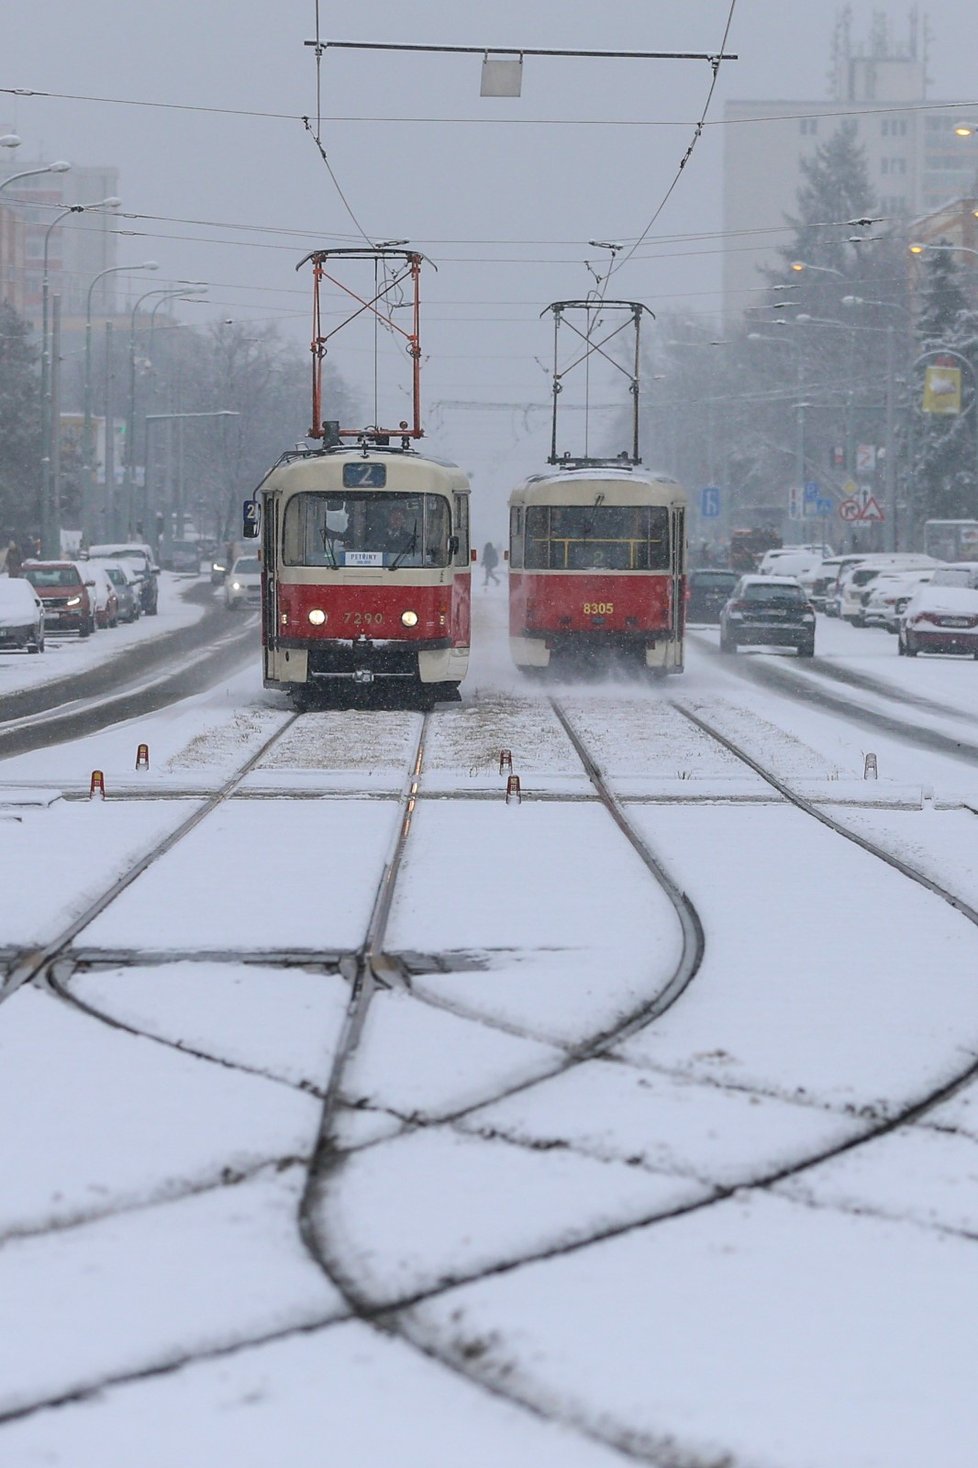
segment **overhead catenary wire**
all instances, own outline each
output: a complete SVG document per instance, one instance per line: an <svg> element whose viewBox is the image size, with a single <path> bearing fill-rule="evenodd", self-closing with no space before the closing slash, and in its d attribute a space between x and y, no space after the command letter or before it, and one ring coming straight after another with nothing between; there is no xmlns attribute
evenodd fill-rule
<svg viewBox="0 0 978 1468"><path fill-rule="evenodd" d="M561 118L547 117L521 118L328 114L319 118L320 124L339 123L381 125L465 125L489 127L532 127L536 126L669 128L680 129L699 126L705 129L757 125L814 118L855 118L940 112L978 112L978 99L965 101L909 103L874 107L848 107L796 110L760 116L692 120L658 119ZM221 107L207 104L192 104L92 94L78 94L23 87L0 87L0 95L129 107L296 123L304 120L301 114L269 110Z"/></svg>
<svg viewBox="0 0 978 1468"><path fill-rule="evenodd" d="M650 233L676 188L686 168L701 137L712 102L718 80L721 58L725 51L738 0L730 0L722 41L718 52L712 63L712 75L706 98L692 137L664 194L646 226L635 242L622 256L620 260L613 260L609 272L609 277L627 264Z"/></svg>

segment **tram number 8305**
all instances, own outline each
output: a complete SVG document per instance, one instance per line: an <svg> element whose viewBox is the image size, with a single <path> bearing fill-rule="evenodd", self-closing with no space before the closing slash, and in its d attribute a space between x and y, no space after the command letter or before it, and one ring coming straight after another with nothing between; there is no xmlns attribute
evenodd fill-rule
<svg viewBox="0 0 978 1468"><path fill-rule="evenodd" d="M585 602L582 609L584 615L600 615L613 614L614 610L614 606L613 602Z"/></svg>
<svg viewBox="0 0 978 1468"><path fill-rule="evenodd" d="M376 613L346 612L344 615L344 622L355 626L370 625L381 625L383 621L383 613Z"/></svg>

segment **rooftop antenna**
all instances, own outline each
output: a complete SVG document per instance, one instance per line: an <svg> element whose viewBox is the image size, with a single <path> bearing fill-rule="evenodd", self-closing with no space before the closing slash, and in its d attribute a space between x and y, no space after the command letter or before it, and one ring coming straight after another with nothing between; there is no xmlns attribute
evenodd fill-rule
<svg viewBox="0 0 978 1468"><path fill-rule="evenodd" d="M583 458L575 458L569 454L558 455L558 405L565 378L578 367L587 366L593 356L599 356L628 379L632 405L632 451L630 457L627 451L615 462L641 464L639 449L640 343L641 318L648 309L642 303L620 300L587 299L552 302L541 315L552 312L554 320L554 337L552 383L552 434L550 464L605 462L589 460L586 450ZM631 326L634 344L631 368L625 366L605 349L612 340ZM560 365L560 337L562 326L580 340L574 343L578 354L564 366ZM618 321L600 340L595 340L596 316ZM590 379L586 374L586 391L589 399ZM584 323L583 329L575 322L575 316ZM586 413L590 406L589 400L585 406Z"/></svg>
<svg viewBox="0 0 978 1468"><path fill-rule="evenodd" d="M308 437L323 440L329 446L348 438L381 444L400 436L402 448L425 435L421 422L420 370L422 355L420 340L420 279L423 254L404 248L406 241L392 241L365 247L342 247L313 250L296 265L297 270L312 261L313 269L312 364L312 419ZM323 419L322 368L331 340L353 321L366 314L403 342L412 362L412 407L410 419L401 419L396 427L382 427L375 403L375 423L367 427L345 428L336 420ZM350 313L329 331L324 331L319 291L325 279L352 302ZM360 293L333 272L334 262L373 266L373 294ZM395 319L395 311L407 304L412 324L407 330ZM410 299L405 302L403 284L410 281ZM376 383L378 344L375 332L374 345ZM381 279L378 267L385 266Z"/></svg>

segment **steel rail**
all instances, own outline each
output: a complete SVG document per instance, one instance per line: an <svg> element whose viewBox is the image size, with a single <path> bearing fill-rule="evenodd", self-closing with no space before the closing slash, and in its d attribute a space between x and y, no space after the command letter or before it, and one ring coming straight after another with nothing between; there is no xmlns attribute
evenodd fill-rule
<svg viewBox="0 0 978 1468"><path fill-rule="evenodd" d="M225 801L300 716L294 713L285 717L285 721L231 776L216 792L204 799L201 805L149 849L53 938L22 955L0 984L0 1004L8 999L22 986L42 974L51 964L64 955L76 936L88 926L145 871L180 842Z"/></svg>

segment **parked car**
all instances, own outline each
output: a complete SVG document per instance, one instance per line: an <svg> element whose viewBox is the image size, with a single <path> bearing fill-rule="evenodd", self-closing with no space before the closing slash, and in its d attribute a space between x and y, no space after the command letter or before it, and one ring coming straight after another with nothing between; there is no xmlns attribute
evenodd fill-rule
<svg viewBox="0 0 978 1468"><path fill-rule="evenodd" d="M871 583L869 592L864 594L863 609L863 626L882 626L893 633L897 633L899 617L910 598L919 585L929 583L937 571L923 570L915 572L904 572L882 573Z"/></svg>
<svg viewBox="0 0 978 1468"><path fill-rule="evenodd" d="M149 615L156 615L158 608L158 584L159 568L156 564L151 548L145 544L135 543L93 544L89 549L89 558L124 560L130 564L140 583L140 598L142 611Z"/></svg>
<svg viewBox="0 0 978 1468"><path fill-rule="evenodd" d="M91 595L93 600L96 625L100 630L118 626L118 599L113 584L100 563L90 561L85 565L86 577L92 581Z"/></svg>
<svg viewBox="0 0 978 1468"><path fill-rule="evenodd" d="M973 589L978 589L978 562L958 562L953 564L938 568L934 573L931 584L941 586L961 586Z"/></svg>
<svg viewBox="0 0 978 1468"><path fill-rule="evenodd" d="M936 586L931 583L918 588L909 601L901 619L898 635L898 651L901 655L915 657L921 652L969 654L978 660L978 590L960 586Z"/></svg>
<svg viewBox="0 0 978 1468"><path fill-rule="evenodd" d="M742 576L722 611L720 619L720 650L725 653L735 653L740 645L794 646L799 656L810 657L814 655L815 627L815 611L796 578L755 575Z"/></svg>
<svg viewBox="0 0 978 1468"><path fill-rule="evenodd" d="M44 608L46 630L77 631L80 637L88 637L96 628L95 606L93 598L94 580L84 563L69 561L44 561L32 559L24 562L22 574L36 590Z"/></svg>
<svg viewBox="0 0 978 1468"><path fill-rule="evenodd" d="M107 559L95 563L90 561L89 564L97 564L106 574L113 586L117 601L117 619L130 623L136 621L141 614L140 591L140 582L128 562Z"/></svg>
<svg viewBox="0 0 978 1468"><path fill-rule="evenodd" d="M740 578L740 573L724 569L699 568L689 572L687 579L687 595L686 622L717 624L722 609Z"/></svg>
<svg viewBox="0 0 978 1468"><path fill-rule="evenodd" d="M0 576L0 650L23 649L34 654L44 652L45 642L44 637L45 621L44 606L37 592L29 580L24 577Z"/></svg>
<svg viewBox="0 0 978 1468"><path fill-rule="evenodd" d="M779 551L769 552L763 557L758 569L758 574L793 577L800 580L807 576L813 577L824 559L820 548L812 549L794 546L786 547Z"/></svg>
<svg viewBox="0 0 978 1468"><path fill-rule="evenodd" d="M246 606L259 606L261 599L261 580L260 565L257 555L238 556L225 580L225 605L230 610Z"/></svg>
<svg viewBox="0 0 978 1468"><path fill-rule="evenodd" d="M837 607L832 599L840 576L847 569L864 558L857 553L825 557L812 576L799 578L809 594L809 598L817 610L824 610L827 616L838 616Z"/></svg>
<svg viewBox="0 0 978 1468"><path fill-rule="evenodd" d="M839 617L858 627L863 625L863 599L870 591L872 582L881 574L896 571L910 571L920 569L934 569L942 563L929 556L907 553L868 556L850 568L840 577L839 588L836 598Z"/></svg>

